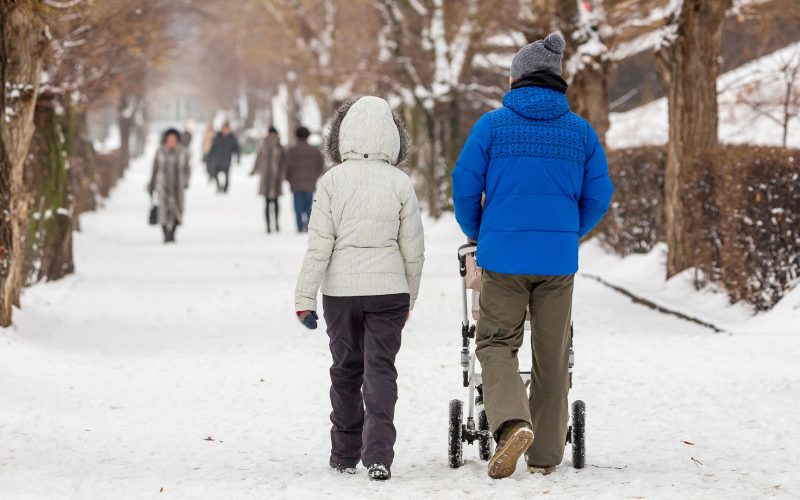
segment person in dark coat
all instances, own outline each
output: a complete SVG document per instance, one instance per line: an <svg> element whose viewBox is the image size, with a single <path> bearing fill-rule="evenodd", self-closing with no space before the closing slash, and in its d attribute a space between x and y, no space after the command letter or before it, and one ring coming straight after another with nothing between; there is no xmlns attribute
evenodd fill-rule
<svg viewBox="0 0 800 500"><path fill-rule="evenodd" d="M279 233L279 207L278 200L282 193L282 185L286 175L286 157L285 152L281 144L278 132L275 128L271 127L268 134L260 145L251 175L260 175L259 194L265 197L266 204L265 213L268 233L272 233L272 227L274 222L275 231Z"/></svg>
<svg viewBox="0 0 800 500"><path fill-rule="evenodd" d="M311 132L305 127L299 127L296 132L298 143L287 152L287 179L293 192L295 213L296 213L298 232L307 232L316 188L316 184L324 169L324 160L319 150L307 143Z"/></svg>
<svg viewBox="0 0 800 500"><path fill-rule="evenodd" d="M181 133L174 129L169 129L164 133L161 146L158 150L155 157L148 189L150 196L155 198L158 208L158 223L162 226L165 243L174 243L176 229L182 222L184 207L184 193L188 186L190 177L190 171L187 151L180 143Z"/></svg>
<svg viewBox="0 0 800 500"><path fill-rule="evenodd" d="M193 135L190 127L188 122L181 135L181 139L180 141L183 146L188 150L190 148Z"/></svg>
<svg viewBox="0 0 800 500"><path fill-rule="evenodd" d="M224 123L221 130L215 137L208 155L208 160L217 182L218 192L223 193L227 193L230 183L230 178L229 174L233 156L237 155L237 163L241 163L241 150L237 138L232 132L229 123ZM219 178L224 175L224 184Z"/></svg>

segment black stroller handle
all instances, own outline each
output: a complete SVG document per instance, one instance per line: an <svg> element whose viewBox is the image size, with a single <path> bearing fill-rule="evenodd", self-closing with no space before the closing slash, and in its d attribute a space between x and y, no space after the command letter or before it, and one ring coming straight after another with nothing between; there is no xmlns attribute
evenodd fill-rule
<svg viewBox="0 0 800 500"><path fill-rule="evenodd" d="M458 251L459 267L460 274L462 278L465 277L467 272L466 267L466 256L471 254L475 254L477 250L477 244L473 243L469 243L459 247Z"/></svg>

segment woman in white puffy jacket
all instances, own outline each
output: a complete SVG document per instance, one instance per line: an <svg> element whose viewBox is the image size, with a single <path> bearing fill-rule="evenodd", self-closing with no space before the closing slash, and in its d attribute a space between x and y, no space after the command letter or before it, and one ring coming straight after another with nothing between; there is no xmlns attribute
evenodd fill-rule
<svg viewBox="0 0 800 500"><path fill-rule="evenodd" d="M340 472L355 473L359 460L367 467L370 480L389 480L396 434L393 422L397 394L395 358L400 347L402 330L418 294L424 258L424 240L419 205L410 177L395 167L406 158L409 146L408 133L384 99L368 96L347 101L338 111L330 130L326 148L330 160L337 164L322 177L316 192L309 227L308 248L296 288L295 302L298 319L310 329L316 329L317 294L322 287L324 313L333 361L330 372L332 413L330 466Z"/></svg>

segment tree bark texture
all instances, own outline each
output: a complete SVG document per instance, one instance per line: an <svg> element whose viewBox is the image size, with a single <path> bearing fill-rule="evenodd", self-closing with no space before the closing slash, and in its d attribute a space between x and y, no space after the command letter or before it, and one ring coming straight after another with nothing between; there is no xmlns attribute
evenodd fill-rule
<svg viewBox="0 0 800 500"><path fill-rule="evenodd" d="M718 145L718 129L717 82L719 70L719 55L722 25L731 0L709 2L704 0L684 0L678 17L674 42L660 51L658 55L660 75L668 97L669 123L669 138L667 164L665 178L665 202L668 250L667 263L667 277L671 277L692 266L693 245L690 236L692 232L692 219L700 214L700 207L694 202L686 201L686 185L692 181L692 173L688 167L699 153L714 148Z"/></svg>
<svg viewBox="0 0 800 500"><path fill-rule="evenodd" d="M23 229L27 221L26 206L22 183L24 163L34 130L33 118L45 56L49 47L44 23L34 12L35 1L29 0L0 0L0 326L10 326L12 319L12 307L19 304L24 256Z"/></svg>
<svg viewBox="0 0 800 500"><path fill-rule="evenodd" d="M36 131L30 146L24 173L24 184L29 193L30 206L25 243L24 277L27 285L43 280L51 281L59 279L74 271L72 244L73 224L66 145L59 117L56 112L53 100L41 96L36 106L34 120Z"/></svg>

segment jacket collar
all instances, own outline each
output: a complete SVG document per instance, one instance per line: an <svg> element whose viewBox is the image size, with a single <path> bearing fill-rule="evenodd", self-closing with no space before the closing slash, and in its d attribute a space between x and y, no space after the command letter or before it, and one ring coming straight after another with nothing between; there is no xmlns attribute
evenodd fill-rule
<svg viewBox="0 0 800 500"><path fill-rule="evenodd" d="M527 87L538 87L553 90L565 94L568 88L567 82L559 75L547 70L540 70L525 75L511 84L511 89L515 89Z"/></svg>

